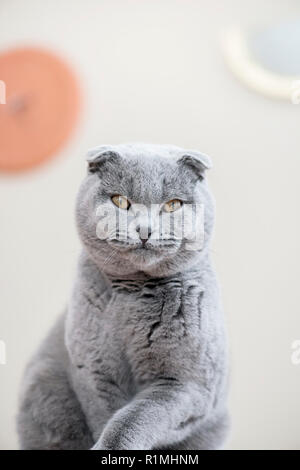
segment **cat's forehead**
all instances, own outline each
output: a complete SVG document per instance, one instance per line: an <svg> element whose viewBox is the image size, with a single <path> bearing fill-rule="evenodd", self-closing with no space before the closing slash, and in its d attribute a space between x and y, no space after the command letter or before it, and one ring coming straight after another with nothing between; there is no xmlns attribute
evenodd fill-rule
<svg viewBox="0 0 300 470"><path fill-rule="evenodd" d="M87 159L89 163L89 168L92 174L98 174L101 183L99 191L107 195L112 193L125 195L133 201L145 204L152 203L159 203L174 198L190 201L194 200L197 193L197 183L203 180L206 169L211 167L210 157L195 150L185 150L177 146L133 143L135 144L105 145L92 149L88 152Z"/></svg>
<svg viewBox="0 0 300 470"><path fill-rule="evenodd" d="M152 203L160 203L176 197L181 199L188 200L192 199L195 180L192 174L181 173L175 159L174 161L170 156L157 153L150 155L136 153L134 154L123 155L114 172L108 169L109 173L103 174L103 184L107 183L105 188L111 191L125 195L133 201L146 204Z"/></svg>

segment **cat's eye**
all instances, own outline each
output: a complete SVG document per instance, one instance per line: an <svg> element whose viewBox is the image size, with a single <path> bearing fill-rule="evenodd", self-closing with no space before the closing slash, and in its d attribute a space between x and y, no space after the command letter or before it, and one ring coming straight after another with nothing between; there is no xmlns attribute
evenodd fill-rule
<svg viewBox="0 0 300 470"><path fill-rule="evenodd" d="M164 204L163 208L165 212L173 212L179 209L182 205L182 201L181 201L177 199L172 199L174 200L168 201L168 202Z"/></svg>
<svg viewBox="0 0 300 470"><path fill-rule="evenodd" d="M125 210L129 209L130 205L130 203L126 197L127 196L117 195L116 195L111 198L113 203L118 207L121 209Z"/></svg>

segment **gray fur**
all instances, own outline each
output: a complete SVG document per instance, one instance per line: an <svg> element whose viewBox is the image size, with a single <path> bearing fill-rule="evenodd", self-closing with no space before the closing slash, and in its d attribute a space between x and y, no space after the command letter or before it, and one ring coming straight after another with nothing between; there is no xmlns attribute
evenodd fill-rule
<svg viewBox="0 0 300 470"><path fill-rule="evenodd" d="M77 200L76 215L78 230L83 246L72 294L66 313L55 326L27 368L24 379L18 421L21 449L219 449L227 433L226 391L227 373L226 346L222 311L216 279L210 260L209 249L214 220L214 204L207 185L205 172L211 165L209 158L195 151L187 151L176 147L135 144L114 146L103 146L88 152L89 171L81 186ZM200 248L189 242L172 238L152 240L150 236L145 250L139 237L118 241L118 233L111 233L109 240L99 240L96 225L103 222L95 214L96 207L101 203L112 209L112 194L124 194L132 201L146 205L163 203L174 198L189 202L204 204L205 228L204 245ZM141 220L132 216L134 232Z"/></svg>

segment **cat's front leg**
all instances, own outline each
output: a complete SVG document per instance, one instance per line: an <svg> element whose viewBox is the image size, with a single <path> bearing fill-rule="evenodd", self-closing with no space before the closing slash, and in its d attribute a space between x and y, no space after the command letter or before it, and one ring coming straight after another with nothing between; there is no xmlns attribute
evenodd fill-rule
<svg viewBox="0 0 300 470"><path fill-rule="evenodd" d="M127 405L116 412L106 425L98 441L94 446L92 450L144 450L151 449L158 445L166 445L178 442L188 436L201 422L210 411L212 401L207 390L193 383L182 384L165 379L157 382L141 392Z"/></svg>

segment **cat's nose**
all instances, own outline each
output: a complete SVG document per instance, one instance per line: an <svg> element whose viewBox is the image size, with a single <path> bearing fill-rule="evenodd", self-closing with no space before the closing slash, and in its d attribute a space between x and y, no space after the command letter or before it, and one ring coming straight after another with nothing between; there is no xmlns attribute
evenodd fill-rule
<svg viewBox="0 0 300 470"><path fill-rule="evenodd" d="M151 235L151 228L146 226L142 226L138 225L136 228L137 233L138 232L141 242L142 240L142 242L144 246L150 237Z"/></svg>

